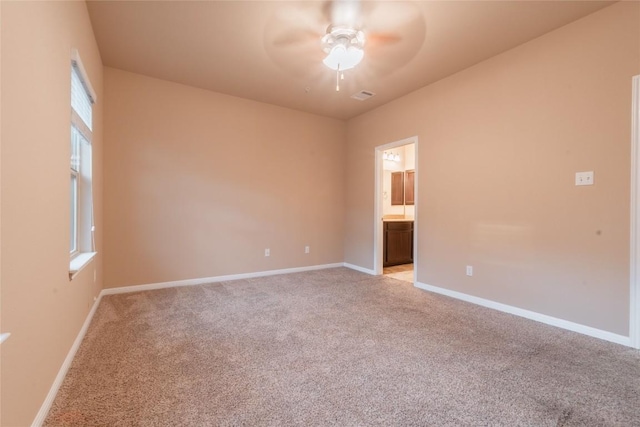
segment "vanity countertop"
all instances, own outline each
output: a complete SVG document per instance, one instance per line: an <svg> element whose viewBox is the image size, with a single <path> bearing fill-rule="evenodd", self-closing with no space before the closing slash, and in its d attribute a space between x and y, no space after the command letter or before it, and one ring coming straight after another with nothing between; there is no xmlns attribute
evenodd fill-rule
<svg viewBox="0 0 640 427"><path fill-rule="evenodd" d="M399 222L414 221L414 217L413 216L393 215L386 215L388 216L383 216L383 222Z"/></svg>

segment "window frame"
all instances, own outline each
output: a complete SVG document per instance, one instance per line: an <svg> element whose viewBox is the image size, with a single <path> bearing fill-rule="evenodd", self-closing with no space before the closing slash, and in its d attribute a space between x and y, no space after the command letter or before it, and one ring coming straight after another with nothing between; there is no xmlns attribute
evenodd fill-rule
<svg viewBox="0 0 640 427"><path fill-rule="evenodd" d="M78 51L74 49L72 53L70 72L71 81L70 124L70 193L69 244L69 252L70 256L69 275L71 279L91 261L95 255L93 211L92 166L93 109L97 99L79 55ZM78 87L78 78L82 86L83 93L79 96ZM78 104L81 111L74 109ZM84 122L86 117L90 123Z"/></svg>
<svg viewBox="0 0 640 427"><path fill-rule="evenodd" d="M78 221L79 216L78 209L79 211L78 200L78 172L71 169L70 176L71 174L71 188L72 186L71 195L71 221L70 226L71 230L70 241L73 245L70 249L70 257L72 259L79 254L79 244Z"/></svg>

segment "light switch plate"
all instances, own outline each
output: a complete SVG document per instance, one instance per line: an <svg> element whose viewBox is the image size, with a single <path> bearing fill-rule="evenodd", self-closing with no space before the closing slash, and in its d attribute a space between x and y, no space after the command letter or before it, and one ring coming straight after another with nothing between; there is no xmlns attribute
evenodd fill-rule
<svg viewBox="0 0 640 427"><path fill-rule="evenodd" d="M588 171L584 172L577 172L575 175L575 184L576 186L587 185L593 185L594 183L594 172L592 171Z"/></svg>

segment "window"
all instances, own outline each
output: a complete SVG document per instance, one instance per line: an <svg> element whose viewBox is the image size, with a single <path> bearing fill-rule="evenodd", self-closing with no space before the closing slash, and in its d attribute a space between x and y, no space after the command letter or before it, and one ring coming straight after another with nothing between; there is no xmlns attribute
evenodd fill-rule
<svg viewBox="0 0 640 427"><path fill-rule="evenodd" d="M78 54L75 50L74 52L71 69L71 121L70 144L70 244L70 277L73 278L95 255L92 185L92 107L96 98Z"/></svg>

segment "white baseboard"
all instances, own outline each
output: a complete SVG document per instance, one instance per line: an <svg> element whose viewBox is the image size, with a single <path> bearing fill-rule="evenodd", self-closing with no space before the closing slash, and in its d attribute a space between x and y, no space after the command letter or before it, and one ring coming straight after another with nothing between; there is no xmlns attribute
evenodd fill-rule
<svg viewBox="0 0 640 427"><path fill-rule="evenodd" d="M418 282L415 282L415 287L428 291L440 294L492 309L522 317L557 327L586 335L626 346L631 346L631 341L629 337L598 329L561 319L531 311L474 296L451 290L430 285Z"/></svg>
<svg viewBox="0 0 640 427"><path fill-rule="evenodd" d="M32 424L32 427L40 427L46 418L50 410L54 400L61 385L82 342L101 299L101 294L95 301L84 322L63 363L51 387Z"/></svg>
<svg viewBox="0 0 640 427"><path fill-rule="evenodd" d="M227 281L261 277L283 274L342 267L344 263L335 263L331 264L327 264L266 271L228 275L203 278L164 282L148 284L111 288L106 288L102 290L101 295L106 295L135 292L185 286L190 286Z"/></svg>
<svg viewBox="0 0 640 427"><path fill-rule="evenodd" d="M376 273L374 270L368 269L355 265L348 263L344 262L346 263L341 264L342 266L361 272L372 275L376 275Z"/></svg>

